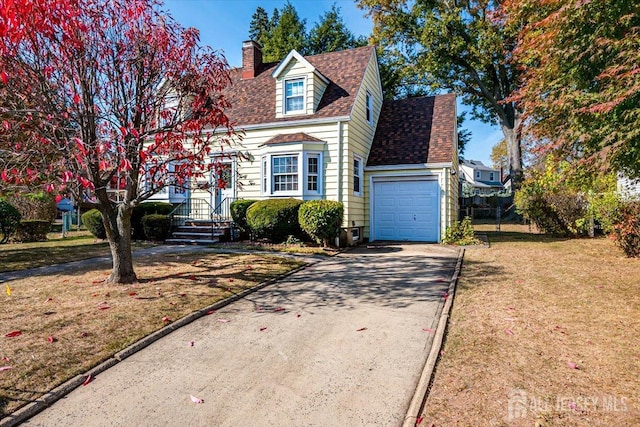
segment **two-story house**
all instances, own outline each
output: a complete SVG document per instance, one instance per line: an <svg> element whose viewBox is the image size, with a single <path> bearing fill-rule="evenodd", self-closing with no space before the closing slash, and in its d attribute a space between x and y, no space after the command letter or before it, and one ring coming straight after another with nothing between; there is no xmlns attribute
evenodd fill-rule
<svg viewBox="0 0 640 427"><path fill-rule="evenodd" d="M484 165L480 160L461 160L459 169L460 173L461 196L467 198L474 197L474 198L499 194L505 192L505 188L501 180L501 171Z"/></svg>
<svg viewBox="0 0 640 427"><path fill-rule="evenodd" d="M235 199L260 199L292 197L304 200L329 199L344 203L343 238L350 244L364 239L373 240L440 241L446 227L456 218L458 198L456 102L454 94L384 102L375 48L371 46L305 57L293 50L279 63L263 63L260 45L252 40L243 43L243 65L231 71L232 84L225 93L232 107L226 113L244 133L241 143L212 154L210 160L223 162L211 182L221 179L227 184L222 189L204 190L205 183L193 183L190 191L176 194L180 201L187 197L192 201L205 198L213 210L222 209ZM171 201L171 190L156 197Z"/></svg>

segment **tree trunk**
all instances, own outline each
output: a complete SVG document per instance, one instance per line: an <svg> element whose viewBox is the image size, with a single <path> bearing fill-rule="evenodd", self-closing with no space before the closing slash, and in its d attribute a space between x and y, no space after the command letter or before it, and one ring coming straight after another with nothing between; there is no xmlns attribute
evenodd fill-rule
<svg viewBox="0 0 640 427"><path fill-rule="evenodd" d="M505 109L505 116L501 117L500 124L505 140L507 148L507 153L509 164L509 172L512 182L512 191L519 189L523 176L522 148L521 147L521 120L520 113L508 104Z"/></svg>
<svg viewBox="0 0 640 427"><path fill-rule="evenodd" d="M133 263L131 243L131 220L132 208L121 204L105 213L103 211L103 217L107 237L110 247L112 258L112 272L105 282L109 283L128 284L137 282L137 277L133 268Z"/></svg>

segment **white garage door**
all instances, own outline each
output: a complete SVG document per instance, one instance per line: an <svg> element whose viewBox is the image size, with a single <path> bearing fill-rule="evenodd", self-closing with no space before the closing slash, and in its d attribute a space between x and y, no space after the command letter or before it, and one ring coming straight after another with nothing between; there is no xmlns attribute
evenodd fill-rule
<svg viewBox="0 0 640 427"><path fill-rule="evenodd" d="M373 182L373 227L371 240L388 240L438 242L439 226L439 183L434 180L403 180L399 181L389 181Z"/></svg>

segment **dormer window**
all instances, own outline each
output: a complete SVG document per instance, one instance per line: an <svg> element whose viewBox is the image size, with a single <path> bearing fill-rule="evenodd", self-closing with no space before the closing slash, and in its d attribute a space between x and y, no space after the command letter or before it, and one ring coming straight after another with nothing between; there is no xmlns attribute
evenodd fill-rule
<svg viewBox="0 0 640 427"><path fill-rule="evenodd" d="M304 81L303 77L298 79L286 80L285 83L285 114L290 113L304 112Z"/></svg>

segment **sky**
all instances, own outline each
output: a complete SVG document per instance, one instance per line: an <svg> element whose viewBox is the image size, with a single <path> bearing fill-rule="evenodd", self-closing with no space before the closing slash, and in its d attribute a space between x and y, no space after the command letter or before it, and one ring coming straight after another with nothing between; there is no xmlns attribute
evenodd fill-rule
<svg viewBox="0 0 640 427"><path fill-rule="evenodd" d="M248 39L248 34L251 17L258 6L263 7L270 15L274 8L282 9L287 0L165 0L165 9L181 24L186 27L195 27L200 31L201 43L223 53L231 67L241 67L241 52L242 42ZM371 19L365 16L365 11L358 9L354 0L291 0L301 19L306 19L306 27L309 31L331 7L334 3L338 6L345 24L356 36L360 35L369 36L373 26ZM499 127L472 120L468 116L464 123L464 127L471 131L472 135L464 154L465 159L481 161L489 166L491 149L503 136ZM458 103L458 111L464 111L466 107Z"/></svg>

